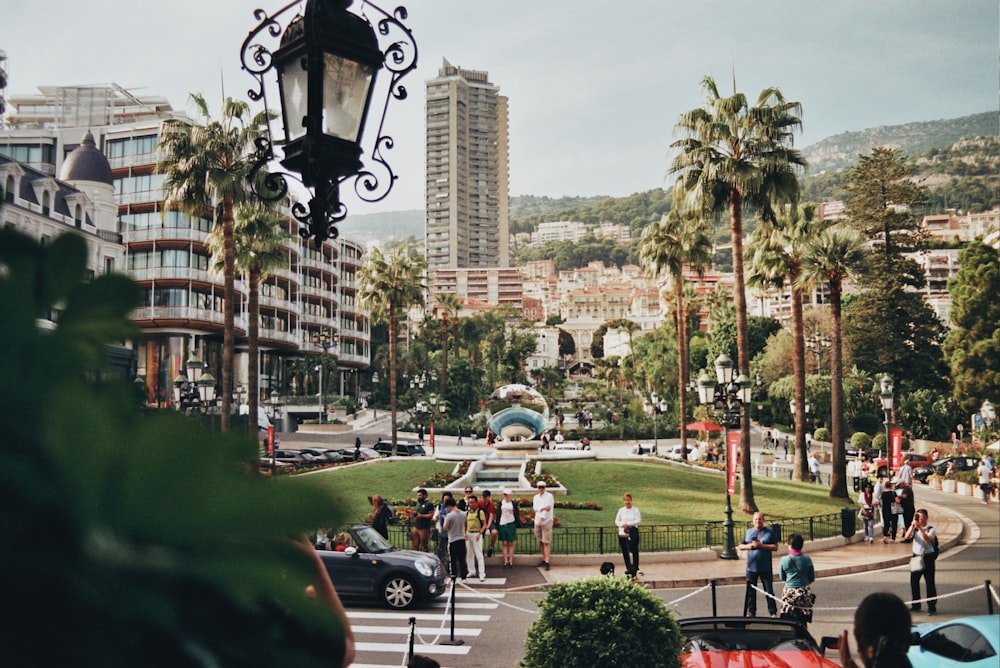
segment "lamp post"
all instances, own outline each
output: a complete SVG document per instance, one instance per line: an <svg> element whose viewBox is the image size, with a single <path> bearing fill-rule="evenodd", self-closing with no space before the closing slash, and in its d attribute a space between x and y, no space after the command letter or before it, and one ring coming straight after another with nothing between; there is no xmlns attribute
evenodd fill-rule
<svg viewBox="0 0 1000 668"><path fill-rule="evenodd" d="M730 427L741 428L743 407L752 400L752 383L749 377L742 373L733 379L734 366L733 361L726 353L721 353L715 362L717 380L713 380L705 371L698 380L699 399L701 404L713 406L716 412L723 414L724 434L727 451L727 462L731 456L728 445L728 432ZM732 515L731 498L727 481L724 533L724 545L720 558L733 560L738 558L735 547Z"/></svg>
<svg viewBox="0 0 1000 668"><path fill-rule="evenodd" d="M330 349L335 347L336 345L332 338L329 330L325 328L312 336L312 342L323 350L323 355L318 366L316 366L319 376L319 418L318 423L322 424L325 414L325 397L323 391L323 381L325 374L326 358Z"/></svg>
<svg viewBox="0 0 1000 668"><path fill-rule="evenodd" d="M831 341L830 337L821 335L818 330L813 334L805 339L805 343L807 348L816 355L817 363L817 374L822 374L822 366L821 364L822 356L828 352L831 345Z"/></svg>
<svg viewBox="0 0 1000 668"><path fill-rule="evenodd" d="M371 381L372 389L371 394L372 398L373 420L377 420L377 408L375 402L375 396L380 377L376 370L371 377Z"/></svg>
<svg viewBox="0 0 1000 668"><path fill-rule="evenodd" d="M980 414L982 417L986 430L986 440L992 437L992 432L993 426L996 420L996 413L995 408L990 401L987 399L983 401L980 410Z"/></svg>
<svg viewBox="0 0 1000 668"><path fill-rule="evenodd" d="M361 1L358 13L347 11L353 0L306 0L304 9L282 28L279 18L302 3L295 0L269 16L260 8L253 13L259 24L248 34L241 48L242 67L257 81L257 88L247 91L251 100L262 101L268 114L265 77L275 69L284 129L282 166L291 173L269 173L263 168L275 159L270 135L256 140L255 164L248 178L255 193L263 199L276 202L288 194L287 176L292 176L313 193L307 206L299 202L292 206L292 215L305 226L299 232L303 238L314 238L316 245L339 235L334 225L345 218L347 211L340 199L340 182L354 177L356 195L366 202L376 202L387 196L396 177L381 151L393 148L394 140L382 132L389 99L406 99L407 90L399 81L416 67L417 49L411 31L399 20L408 17L405 8L399 6L390 14L368 0ZM367 167L362 160L362 139L369 110L377 87L377 73L384 68L390 75ZM390 42L383 52L376 32ZM269 45L280 33L280 42L273 52Z"/></svg>
<svg viewBox="0 0 1000 668"><path fill-rule="evenodd" d="M884 413L884 419L886 438L886 450L889 451L890 435L891 414L893 407L893 379L886 373L880 381L880 393L879 397ZM887 458L887 470L890 476L892 472L892 462Z"/></svg>

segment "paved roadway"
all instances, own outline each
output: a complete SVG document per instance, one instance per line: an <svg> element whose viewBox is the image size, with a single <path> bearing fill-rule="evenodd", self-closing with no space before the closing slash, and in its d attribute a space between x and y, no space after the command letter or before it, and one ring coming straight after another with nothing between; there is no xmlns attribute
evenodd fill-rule
<svg viewBox="0 0 1000 668"><path fill-rule="evenodd" d="M552 571L547 573L532 566L520 566L511 571L498 570L498 557L488 560L485 584L471 578L465 586L460 583L456 591L454 638L465 641L460 645L446 644L452 637L448 603L446 597L423 609L394 613L379 607L349 604L347 610L358 641L357 668L374 668L405 665L410 633L409 618L415 617L415 652L433 656L444 666L503 668L515 666L523 655L523 642L529 627L537 618L537 606L547 582L590 574L587 570L560 568L555 557ZM987 613L986 580L991 580L994 591L1000 589L1000 515L997 504L985 505L975 497L961 497L917 485L917 505L924 501L954 515L953 523L965 526L960 539L938 561L939 620ZM821 576L813 588L817 596L816 612L810 631L817 637L835 635L852 626L853 610L864 596L875 590L892 592L909 601L908 569L906 565L884 566L888 562L885 547L896 560L906 547L877 545L853 546L841 551L848 561L847 550L869 547L872 557L867 569L852 574ZM711 588L696 587L652 589L680 617L712 614ZM366 445L388 431L381 421L354 432L326 435L290 434L283 440L286 447L302 446L307 442L352 445L358 434ZM731 583L716 588L716 603L719 614L741 614L745 586ZM687 564L674 567L677 574L702 567L706 578L717 577L721 561L709 561L700 566ZM626 443L595 445L597 452L621 452L628 447ZM458 451L452 438L439 436L438 445L442 452ZM933 619L917 612L915 623ZM758 610L767 610L762 600L758 604Z"/></svg>

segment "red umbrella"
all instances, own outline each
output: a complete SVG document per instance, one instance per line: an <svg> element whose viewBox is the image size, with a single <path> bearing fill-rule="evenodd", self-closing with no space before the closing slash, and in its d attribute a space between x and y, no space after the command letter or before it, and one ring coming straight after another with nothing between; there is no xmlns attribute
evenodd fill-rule
<svg viewBox="0 0 1000 668"><path fill-rule="evenodd" d="M719 431L725 429L721 426L710 422L702 421L696 421L685 426L688 431Z"/></svg>

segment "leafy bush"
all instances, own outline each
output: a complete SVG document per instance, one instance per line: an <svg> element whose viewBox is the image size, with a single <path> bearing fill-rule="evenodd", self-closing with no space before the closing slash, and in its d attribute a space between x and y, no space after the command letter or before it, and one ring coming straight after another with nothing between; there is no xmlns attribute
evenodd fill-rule
<svg viewBox="0 0 1000 668"><path fill-rule="evenodd" d="M871 440L871 447L876 448L883 451L887 451L887 439L885 434L880 432Z"/></svg>
<svg viewBox="0 0 1000 668"><path fill-rule="evenodd" d="M978 473L974 470L968 470L964 471L954 471L945 475L945 479L953 480L970 484L974 486L978 486Z"/></svg>
<svg viewBox="0 0 1000 668"><path fill-rule="evenodd" d="M558 665L564 668L592 668L596 666L640 666L652 668L679 668L683 638L671 613L660 600L643 587L625 578L602 577L579 580L553 586L544 600L540 602L540 617L529 628L525 644L526 652L521 665L527 668Z"/></svg>
<svg viewBox="0 0 1000 668"><path fill-rule="evenodd" d="M4 464L0 471L0 533L4 538L0 567L9 577L3 602L16 612L4 625L0 664L15 665L29 655L46 664L119 666L268 665L314 666L339 664L344 655L343 630L330 611L304 594L316 573L316 556L288 539L336 518L336 499L305 481L269 480L257 474L257 442L239 433L214 433L169 410L143 417L133 383L106 375L107 343L137 336L127 316L138 302L135 284L120 274L88 275L86 240L69 233L44 246L11 230L0 230L0 299L5 311L0 324L0 402L13 414L0 445ZM37 316L61 308L55 328L38 327ZM59 642L52 642L52 628L59 628Z"/></svg>
<svg viewBox="0 0 1000 668"><path fill-rule="evenodd" d="M872 446L872 440L870 436L863 432L857 432L852 435L850 443L852 448L856 450L862 450Z"/></svg>
<svg viewBox="0 0 1000 668"><path fill-rule="evenodd" d="M813 435L814 440L825 442L828 442L830 439L830 433L829 428L821 427L816 429Z"/></svg>

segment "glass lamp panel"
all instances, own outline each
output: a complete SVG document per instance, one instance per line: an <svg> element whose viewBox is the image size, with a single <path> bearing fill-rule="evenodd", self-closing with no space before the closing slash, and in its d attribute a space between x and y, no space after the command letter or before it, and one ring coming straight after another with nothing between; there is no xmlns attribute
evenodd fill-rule
<svg viewBox="0 0 1000 668"><path fill-rule="evenodd" d="M359 142L368 98L368 93L374 73L374 68L340 56L326 53L324 57L323 98L324 104L322 129L324 134L331 135L355 143Z"/></svg>
<svg viewBox="0 0 1000 668"><path fill-rule="evenodd" d="M304 66L305 57L297 57L289 60L281 69L279 79L283 109L285 114L286 140L291 141L304 137L306 133L306 128L304 120L308 114L308 73Z"/></svg>

